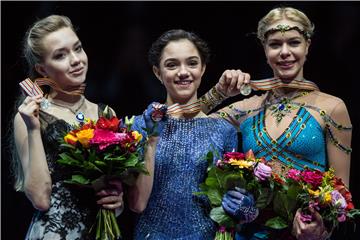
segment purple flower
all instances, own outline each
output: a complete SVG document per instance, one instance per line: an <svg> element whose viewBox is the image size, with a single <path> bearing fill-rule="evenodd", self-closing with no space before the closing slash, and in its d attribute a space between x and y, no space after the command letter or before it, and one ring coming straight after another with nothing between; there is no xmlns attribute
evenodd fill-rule
<svg viewBox="0 0 360 240"><path fill-rule="evenodd" d="M270 167L265 164L261 162L259 162L255 168L254 170L254 174L259 180L263 181L267 179L271 176L272 171L271 167Z"/></svg>
<svg viewBox="0 0 360 240"><path fill-rule="evenodd" d="M337 190L333 190L331 193L331 197L332 205L336 207L341 209L345 209L347 205L345 198L343 197L341 193Z"/></svg>

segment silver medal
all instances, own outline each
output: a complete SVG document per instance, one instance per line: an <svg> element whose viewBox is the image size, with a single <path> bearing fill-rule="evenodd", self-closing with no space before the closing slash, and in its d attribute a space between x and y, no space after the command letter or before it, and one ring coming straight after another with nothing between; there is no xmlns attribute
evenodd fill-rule
<svg viewBox="0 0 360 240"><path fill-rule="evenodd" d="M48 109L51 105L51 104L46 98L42 98L41 102L40 103L40 107L43 111L44 110Z"/></svg>
<svg viewBox="0 0 360 240"><path fill-rule="evenodd" d="M240 93L245 96L249 95L252 91L251 85L249 84L243 84L240 88Z"/></svg>

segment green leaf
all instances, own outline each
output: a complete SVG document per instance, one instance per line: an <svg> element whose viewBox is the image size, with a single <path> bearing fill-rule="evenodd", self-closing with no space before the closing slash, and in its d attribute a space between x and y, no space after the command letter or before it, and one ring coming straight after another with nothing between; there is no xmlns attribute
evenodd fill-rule
<svg viewBox="0 0 360 240"><path fill-rule="evenodd" d="M273 197L273 193L271 189L269 188L260 188L259 191L259 195L256 200L256 207L260 209L262 209L269 205Z"/></svg>
<svg viewBox="0 0 360 240"><path fill-rule="evenodd" d="M222 196L217 189L210 189L207 191L207 195L212 205L216 206L220 206L222 201Z"/></svg>
<svg viewBox="0 0 360 240"><path fill-rule="evenodd" d="M72 175L72 176L71 180L67 180L65 181L66 183L77 184L86 185L90 183L90 180L81 175Z"/></svg>
<svg viewBox="0 0 360 240"><path fill-rule="evenodd" d="M288 225L286 221L282 218L278 216L273 218L272 218L266 221L265 226L275 229L283 229L287 227L288 227Z"/></svg>
<svg viewBox="0 0 360 240"><path fill-rule="evenodd" d="M235 225L235 224L231 217L230 217L226 214L221 206L220 207L214 208L211 210L210 214L210 218L214 221L218 223L219 225L227 227L234 227Z"/></svg>
<svg viewBox="0 0 360 240"><path fill-rule="evenodd" d="M205 183L208 187L213 188L217 188L219 186L218 181L215 177L207 177L205 181Z"/></svg>
<svg viewBox="0 0 360 240"><path fill-rule="evenodd" d="M238 187L246 189L247 183L245 179L245 178L238 174L227 174L224 178L224 187L226 191L232 189L233 189L236 187Z"/></svg>

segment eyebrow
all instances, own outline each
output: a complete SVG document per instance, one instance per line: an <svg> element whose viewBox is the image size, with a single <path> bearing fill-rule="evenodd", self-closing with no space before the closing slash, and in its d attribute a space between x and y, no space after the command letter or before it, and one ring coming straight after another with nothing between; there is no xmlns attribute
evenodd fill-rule
<svg viewBox="0 0 360 240"><path fill-rule="evenodd" d="M54 50L53 53L59 52L60 50L60 52L66 50L66 49L64 46L63 48L59 48ZM74 46L81 44L80 40L76 41L73 45Z"/></svg>

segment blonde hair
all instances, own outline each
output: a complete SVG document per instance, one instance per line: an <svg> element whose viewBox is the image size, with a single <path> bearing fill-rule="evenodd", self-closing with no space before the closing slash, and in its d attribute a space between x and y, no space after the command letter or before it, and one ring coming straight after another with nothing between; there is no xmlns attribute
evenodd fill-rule
<svg viewBox="0 0 360 240"><path fill-rule="evenodd" d="M59 15L51 15L47 17L39 20L34 23L27 31L24 38L23 47L23 53L26 60L28 64L30 77L33 78L39 77L39 74L35 70L35 64L42 62L44 53L43 42L44 37L62 28L68 27L75 31L70 19L68 17Z"/></svg>
<svg viewBox="0 0 360 240"><path fill-rule="evenodd" d="M68 17L59 15L52 15L39 20L30 26L26 33L24 37L23 46L23 53L26 60L28 64L30 78L35 78L40 77L35 69L35 65L42 62L44 53L43 43L43 39L48 35L62 28L70 27L75 33L75 31L70 19ZM16 191L23 191L24 185L24 177L23 170L20 159L16 148L13 130L13 125L12 127L12 132L10 141L11 147L11 173L14 178L14 187ZM24 99L20 96L18 100L17 105Z"/></svg>
<svg viewBox="0 0 360 240"><path fill-rule="evenodd" d="M284 19L299 23L304 28L302 29L309 37L310 39L312 35L313 35L315 26L314 25L304 13L297 9L290 7L281 7L273 9L260 20L258 24L257 33L257 37L262 41L260 42L264 42L266 39L265 35L269 26L278 21Z"/></svg>

